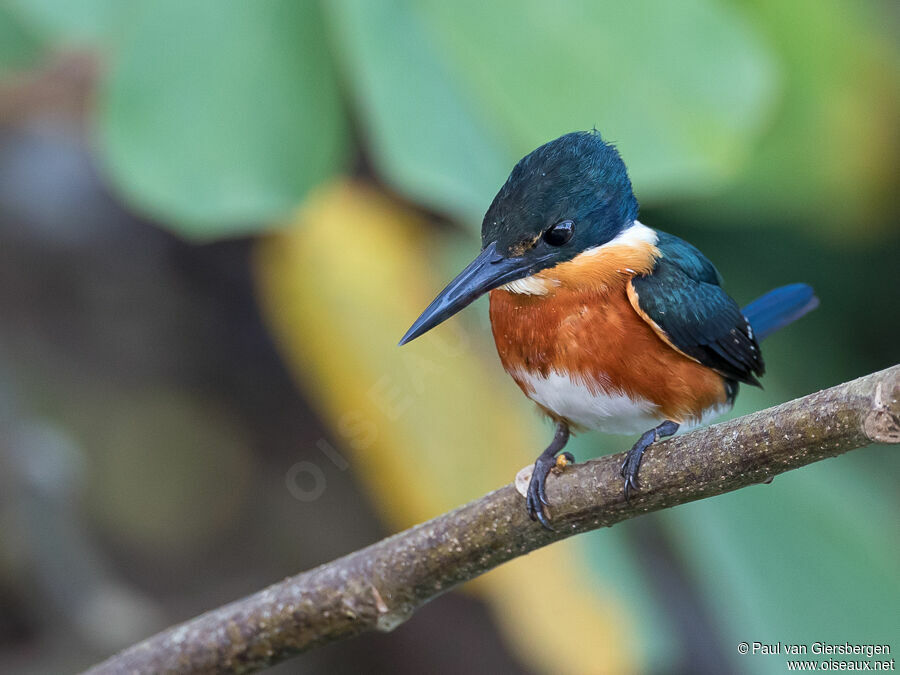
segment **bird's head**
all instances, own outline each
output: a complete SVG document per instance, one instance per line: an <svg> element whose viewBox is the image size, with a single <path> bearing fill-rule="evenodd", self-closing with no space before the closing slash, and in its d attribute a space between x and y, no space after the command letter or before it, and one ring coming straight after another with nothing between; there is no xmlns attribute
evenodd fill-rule
<svg viewBox="0 0 900 675"><path fill-rule="evenodd" d="M482 251L431 303L403 337L401 345L421 335L450 317L488 291L573 259L581 252L608 243L637 219L638 207L624 163L614 147L604 142L597 131L569 133L538 148L519 161L489 207L482 224Z"/></svg>

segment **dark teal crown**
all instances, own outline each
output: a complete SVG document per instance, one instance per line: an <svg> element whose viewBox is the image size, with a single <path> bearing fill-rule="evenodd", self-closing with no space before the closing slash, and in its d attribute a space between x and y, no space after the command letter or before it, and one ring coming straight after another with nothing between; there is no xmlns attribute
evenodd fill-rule
<svg viewBox="0 0 900 675"><path fill-rule="evenodd" d="M605 243L637 218L638 208L626 167L615 147L603 141L599 133L595 131L569 133L538 148L519 161L487 211L482 226L482 246L498 241L498 251L506 253L537 237L558 222L567 219L574 221L576 228L572 239L560 253L560 258L570 258L585 249Z"/></svg>

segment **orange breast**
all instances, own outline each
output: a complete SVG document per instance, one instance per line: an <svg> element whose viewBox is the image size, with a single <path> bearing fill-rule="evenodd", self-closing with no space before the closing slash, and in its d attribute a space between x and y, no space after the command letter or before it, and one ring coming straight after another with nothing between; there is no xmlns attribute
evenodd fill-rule
<svg viewBox="0 0 900 675"><path fill-rule="evenodd" d="M502 364L528 396L533 393L532 385L520 374L528 373L546 378L552 372L573 375L594 392L613 393L652 402L658 407L662 417L681 423L697 422L706 410L726 404L726 390L721 376L672 348L635 312L626 294L626 284L632 275L620 270L616 275L605 275L603 284L561 283L546 295L517 294L498 289L490 293L490 315L493 333ZM548 411L551 416L565 419L565 414Z"/></svg>

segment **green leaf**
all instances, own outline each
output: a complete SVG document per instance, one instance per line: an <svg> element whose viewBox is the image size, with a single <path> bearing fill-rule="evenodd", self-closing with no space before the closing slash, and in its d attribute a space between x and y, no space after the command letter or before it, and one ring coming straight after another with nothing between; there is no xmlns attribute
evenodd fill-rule
<svg viewBox="0 0 900 675"><path fill-rule="evenodd" d="M10 4L15 7L17 13L53 42L68 45L104 46L111 41L131 17L135 16L141 4L147 4L147 0L66 0L11 0Z"/></svg>
<svg viewBox="0 0 900 675"><path fill-rule="evenodd" d="M38 34L23 20L18 12L8 7L0 6L0 74L29 67L39 58L43 51L44 45Z"/></svg>
<svg viewBox="0 0 900 675"><path fill-rule="evenodd" d="M412 198L470 223L479 224L484 210L508 173L515 158L512 149L493 133L484 119L477 115L473 101L468 99L432 45L421 16L402 0L379 2L347 0L329 3L330 17L339 41L346 71L362 114L360 120L367 133L373 161L386 178Z"/></svg>
<svg viewBox="0 0 900 675"><path fill-rule="evenodd" d="M880 234L892 232L896 226L896 182L900 164L900 137L897 133L897 120L900 113L900 53L887 6L850 0L798 0L790 3L777 0L755 0L743 4L783 63L785 84L778 110L754 154L730 188L713 199L698 200L686 210L685 218L702 218L717 227L721 225L762 226L785 223L789 227L805 227L817 237L834 235L854 244L878 242Z"/></svg>
<svg viewBox="0 0 900 675"><path fill-rule="evenodd" d="M415 197L464 217L480 216L515 160L542 143L571 130L595 127L619 145L631 170L640 197L652 200L667 194L711 190L739 169L768 116L775 95L776 71L767 51L737 10L708 0L693 0L675 5L653 2L614 3L525 1L449 3L431 0L370 3L363 0L343 0L333 5L332 15L346 59L347 74L363 108L376 159L390 180Z"/></svg>
<svg viewBox="0 0 900 675"><path fill-rule="evenodd" d="M99 101L98 135L101 154L112 180L136 206L191 237L210 237L247 232L288 214L311 188L339 169L345 156L346 125L318 11L315 3L274 0L242 2L159 0L146 5L116 55Z"/></svg>

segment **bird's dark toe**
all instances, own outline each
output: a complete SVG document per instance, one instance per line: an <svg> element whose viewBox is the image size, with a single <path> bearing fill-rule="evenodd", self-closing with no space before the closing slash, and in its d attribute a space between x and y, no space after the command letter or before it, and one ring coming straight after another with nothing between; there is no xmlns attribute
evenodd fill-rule
<svg viewBox="0 0 900 675"><path fill-rule="evenodd" d="M629 475L625 474L624 477L624 497L626 501L629 499L632 491L637 491L639 488L639 484L636 475Z"/></svg>
<svg viewBox="0 0 900 675"><path fill-rule="evenodd" d="M526 500L526 509L531 519L539 522L547 529L552 529L547 518L544 506L550 504L546 494L546 479L555 463L555 459L541 457L535 463L532 475L528 486Z"/></svg>
<svg viewBox="0 0 900 675"><path fill-rule="evenodd" d="M534 521L537 519L537 513L539 509L536 508L535 501L530 493L526 498L526 509L530 519Z"/></svg>
<svg viewBox="0 0 900 675"><path fill-rule="evenodd" d="M554 530L550 524L545 511L544 506L537 495L533 494L529 494L526 503L526 509L531 520L537 520L545 528L549 530Z"/></svg>
<svg viewBox="0 0 900 675"><path fill-rule="evenodd" d="M639 490L638 474L641 460L641 454L637 452L629 452L621 467L620 474L624 480L624 496L627 501L633 492Z"/></svg>
<svg viewBox="0 0 900 675"><path fill-rule="evenodd" d="M544 528L550 531L555 531L550 523L548 518L546 512L542 506L536 512L536 518Z"/></svg>

